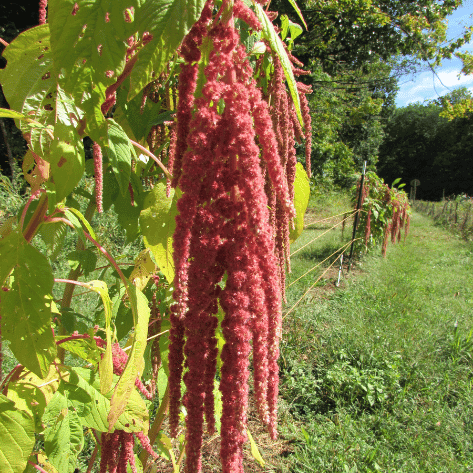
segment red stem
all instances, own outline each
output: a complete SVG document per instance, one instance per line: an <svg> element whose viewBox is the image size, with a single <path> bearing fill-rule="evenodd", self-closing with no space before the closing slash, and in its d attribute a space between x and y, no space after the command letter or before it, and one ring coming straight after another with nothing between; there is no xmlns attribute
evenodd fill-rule
<svg viewBox="0 0 473 473"><path fill-rule="evenodd" d="M42 468L38 465L33 463L30 461L27 462L40 472L43 473L48 473L47 471Z"/></svg>
<svg viewBox="0 0 473 473"><path fill-rule="evenodd" d="M126 289L127 288L128 289L129 282L128 281L125 277L123 273L116 262L106 250L94 239L86 232L84 230L84 234L88 240L92 242L99 250L109 261L115 269L119 275Z"/></svg>
<svg viewBox="0 0 473 473"><path fill-rule="evenodd" d="M162 170L168 179L172 179L172 176L168 170L158 158L150 151L138 143L132 140L130 140L131 143L141 151L154 160Z"/></svg>
<svg viewBox="0 0 473 473"><path fill-rule="evenodd" d="M94 465L98 450L98 444L96 444L88 465L87 472L85 473L91 473L93 466Z"/></svg>
<svg viewBox="0 0 473 473"><path fill-rule="evenodd" d="M7 387L10 382L14 379L15 379L19 378L19 375L23 369L23 365L19 364L15 366L5 378L0 386L1 391L2 389L2 394L6 395L7 393Z"/></svg>
<svg viewBox="0 0 473 473"><path fill-rule="evenodd" d="M23 210L20 220L20 228L23 229L25 217L28 209L33 200L35 200L38 196L40 194L41 190L38 189L37 191L32 193L27 202Z"/></svg>
<svg viewBox="0 0 473 473"><path fill-rule="evenodd" d="M59 345L65 342L73 340L85 339L89 339L91 337L87 334L76 334L78 335L73 335L69 337L65 338L61 340L56 341L56 344Z"/></svg>

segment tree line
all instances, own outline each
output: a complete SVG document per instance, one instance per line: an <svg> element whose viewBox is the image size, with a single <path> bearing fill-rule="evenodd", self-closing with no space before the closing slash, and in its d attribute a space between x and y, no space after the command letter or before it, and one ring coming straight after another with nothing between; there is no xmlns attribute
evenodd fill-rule
<svg viewBox="0 0 473 473"><path fill-rule="evenodd" d="M403 152L395 147L392 156L387 156L394 140L392 127L399 128L405 114L394 108L399 78L415 71L426 61L433 67L443 59L459 55L466 65L464 72L468 72L468 55L456 52L471 38L471 31L466 29L463 36L448 42L446 35L446 17L462 4L462 0L447 0L440 3L435 0L384 0L374 3L368 0L305 0L299 2L301 15L297 14L289 0L273 0L268 9L278 12L281 29L288 31L286 41L294 54L312 71L301 79L314 90L309 99L312 121L312 136L311 159L314 184L334 183L341 186L350 186L366 160L370 170L378 170L388 181L402 176L405 182L415 178L400 158L394 157ZM0 7L0 37L9 42L21 31L37 24L37 1L23 0L15 3L5 4ZM11 120L3 119L5 133L9 138L0 140L0 164L3 173L10 174L7 156L12 153L19 158L25 152L24 141ZM412 137L413 143L408 154L415 175L426 169L431 163L425 156L426 149L436 145L425 142L431 132ZM453 170L446 173L445 157L431 162L434 167L428 174L443 173L443 179L461 181ZM435 189L443 187L430 176L421 191L436 197ZM424 113L439 109L446 106L446 102L428 105ZM445 125L447 135L451 128L458 128L463 119L449 125L442 119L438 119ZM445 189L448 194L463 187L450 183ZM300 160L304 161L302 145L298 154ZM414 147L419 148L419 155L413 159ZM467 143L466 131L462 135L461 141ZM452 145L456 148L461 147L456 139ZM457 106L464 105L464 96ZM395 161L400 165L390 166Z"/></svg>
<svg viewBox="0 0 473 473"><path fill-rule="evenodd" d="M379 151L378 173L389 183L399 177L409 186L414 179L421 181L416 193L418 198L426 200L438 200L444 197L465 193L469 195L473 194L473 162L472 158L473 142L473 130L472 113L468 112L463 115L450 120L445 116L442 104L447 100L454 106L472 98L472 94L465 88L459 88L439 99L424 104L416 103L394 110L386 125L384 141Z"/></svg>

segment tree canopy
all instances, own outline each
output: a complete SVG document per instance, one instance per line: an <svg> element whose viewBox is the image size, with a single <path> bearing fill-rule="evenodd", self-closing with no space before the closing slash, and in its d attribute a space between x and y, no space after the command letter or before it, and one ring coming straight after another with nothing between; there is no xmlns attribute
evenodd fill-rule
<svg viewBox="0 0 473 473"><path fill-rule="evenodd" d="M385 140L380 148L379 163L379 173L388 183L399 177L408 184L414 179L419 179L421 184L417 191L417 197L424 199L439 199L444 195L464 193L473 194L473 163L471 159L471 151L473 147L473 125L471 112L450 121L442 115L442 103L448 101L455 105L466 99L471 100L472 94L465 88L460 88L438 100L425 104L416 103L403 108L396 109L387 124Z"/></svg>

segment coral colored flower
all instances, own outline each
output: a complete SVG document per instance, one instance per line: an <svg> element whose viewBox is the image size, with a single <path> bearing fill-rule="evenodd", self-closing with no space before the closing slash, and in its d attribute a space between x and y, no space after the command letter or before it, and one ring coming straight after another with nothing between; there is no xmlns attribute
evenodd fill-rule
<svg viewBox="0 0 473 473"><path fill-rule="evenodd" d="M39 3L39 25L47 24L46 23L46 16L47 16L46 12L47 4L48 4L47 0L40 0Z"/></svg>

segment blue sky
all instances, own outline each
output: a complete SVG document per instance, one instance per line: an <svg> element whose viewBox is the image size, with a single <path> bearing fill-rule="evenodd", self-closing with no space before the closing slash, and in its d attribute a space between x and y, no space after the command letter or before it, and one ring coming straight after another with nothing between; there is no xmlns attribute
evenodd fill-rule
<svg viewBox="0 0 473 473"><path fill-rule="evenodd" d="M410 103L421 102L425 100L430 100L446 94L459 87L467 87L473 94L473 75L466 76L462 75L457 79L462 66L461 60L454 58L451 60L443 60L441 67L436 70L438 78L426 67L424 71L417 73L414 77L408 76L401 78L399 82L400 89L396 99L396 106L401 107L406 106ZM456 11L449 17L448 26L448 37L453 38L458 37L464 31L464 27L473 25L473 0L463 0L463 6ZM467 51L473 52L473 38L470 43L460 50Z"/></svg>

